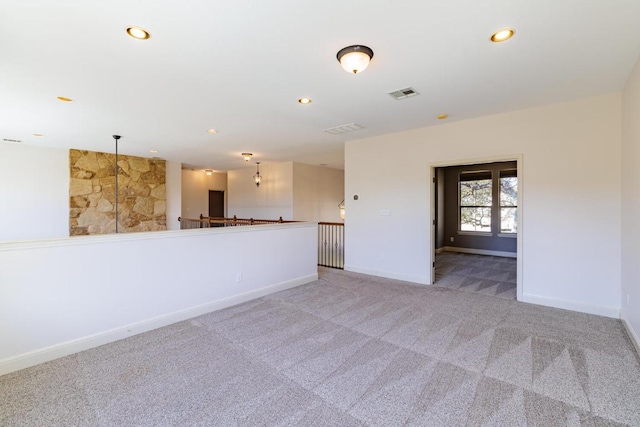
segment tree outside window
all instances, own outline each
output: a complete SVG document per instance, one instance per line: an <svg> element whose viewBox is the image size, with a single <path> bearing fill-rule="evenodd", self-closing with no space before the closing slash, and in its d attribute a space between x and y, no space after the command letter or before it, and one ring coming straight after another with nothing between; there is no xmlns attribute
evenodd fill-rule
<svg viewBox="0 0 640 427"><path fill-rule="evenodd" d="M500 214L501 218L500 231L502 233L517 233L517 215L518 181L516 170L504 170L500 172Z"/></svg>
<svg viewBox="0 0 640 427"><path fill-rule="evenodd" d="M460 231L483 232L491 232L492 189L491 171L475 171L473 172L464 172L460 174L460 186L459 190L460 198Z"/></svg>

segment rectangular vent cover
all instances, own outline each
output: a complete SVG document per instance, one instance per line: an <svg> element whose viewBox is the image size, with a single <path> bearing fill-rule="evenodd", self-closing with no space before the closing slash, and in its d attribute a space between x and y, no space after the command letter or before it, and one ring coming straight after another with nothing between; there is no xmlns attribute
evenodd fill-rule
<svg viewBox="0 0 640 427"><path fill-rule="evenodd" d="M390 96L397 100L401 100L418 95L420 94L412 88L411 87L407 87L407 88L397 90L389 93Z"/></svg>
<svg viewBox="0 0 640 427"><path fill-rule="evenodd" d="M349 124L343 125L331 128L325 129L323 131L330 134L334 135L346 133L359 130L364 128L364 127L355 123L351 123Z"/></svg>
<svg viewBox="0 0 640 427"><path fill-rule="evenodd" d="M4 142L15 143L22 143L22 141L20 140L4 138L3 139Z"/></svg>

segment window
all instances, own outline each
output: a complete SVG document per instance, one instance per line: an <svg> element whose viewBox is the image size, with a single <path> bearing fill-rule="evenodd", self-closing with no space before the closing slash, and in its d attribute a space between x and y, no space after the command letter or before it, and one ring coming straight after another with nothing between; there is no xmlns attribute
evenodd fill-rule
<svg viewBox="0 0 640 427"><path fill-rule="evenodd" d="M472 172L462 172L460 175L459 189L460 201L460 231L481 232L491 232L492 185L491 171L474 171Z"/></svg>
<svg viewBox="0 0 640 427"><path fill-rule="evenodd" d="M518 184L517 171L515 170L506 170L500 171L500 215L501 219L500 230L501 233L517 233L517 212Z"/></svg>

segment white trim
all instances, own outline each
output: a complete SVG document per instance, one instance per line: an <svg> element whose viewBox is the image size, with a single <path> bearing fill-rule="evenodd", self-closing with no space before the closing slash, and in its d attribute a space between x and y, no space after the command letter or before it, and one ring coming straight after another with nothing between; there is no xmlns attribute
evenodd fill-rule
<svg viewBox="0 0 640 427"><path fill-rule="evenodd" d="M609 307L586 304L577 302L546 297L538 295L526 294L526 292L523 296L522 302L524 302L551 307L586 313L604 316L617 319L620 318L620 308L616 307Z"/></svg>
<svg viewBox="0 0 640 427"><path fill-rule="evenodd" d="M628 321L625 314L624 310L623 310L620 317L623 324L631 341L634 346L637 353L638 357L640 357L640 337L637 332L636 332Z"/></svg>
<svg viewBox="0 0 640 427"><path fill-rule="evenodd" d="M474 254L481 255L485 255L502 257L517 258L517 253L513 252L499 251L479 249L467 248L446 246L445 245L444 250L448 252L454 252Z"/></svg>
<svg viewBox="0 0 640 427"><path fill-rule="evenodd" d="M457 233L459 235L475 236L488 237L492 237L493 233L491 232L477 231L472 231L458 230Z"/></svg>
<svg viewBox="0 0 640 427"><path fill-rule="evenodd" d="M414 276L390 272L357 267L349 265L345 265L343 270L357 273L381 277L397 280L410 282L425 285L429 285L427 278L418 276Z"/></svg>
<svg viewBox="0 0 640 427"><path fill-rule="evenodd" d="M147 232L125 233L102 235L82 236L77 236L61 238L36 240L14 241L0 242L0 251L10 251L41 248L70 246L129 241L135 241L156 239L194 237L212 234L253 232L287 228L301 228L312 227L317 228L317 222L294 222L290 223L266 224L259 224L251 226L221 227L181 230L171 230L152 232Z"/></svg>
<svg viewBox="0 0 640 427"><path fill-rule="evenodd" d="M517 238L517 233L498 233L498 237L507 238Z"/></svg>
<svg viewBox="0 0 640 427"><path fill-rule="evenodd" d="M225 298L139 322L50 346L0 360L0 376L12 372L106 344L135 335L222 309L239 304L271 294L318 280L318 273L301 277ZM240 228L254 228L252 227L236 227Z"/></svg>
<svg viewBox="0 0 640 427"><path fill-rule="evenodd" d="M446 248L444 247L440 247L442 248L437 248L435 251L436 254L438 254L442 253L446 251Z"/></svg>

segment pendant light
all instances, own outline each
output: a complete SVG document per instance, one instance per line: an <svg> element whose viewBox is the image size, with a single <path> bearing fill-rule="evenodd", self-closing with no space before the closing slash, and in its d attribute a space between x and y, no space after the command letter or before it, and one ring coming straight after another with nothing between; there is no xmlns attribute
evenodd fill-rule
<svg viewBox="0 0 640 427"><path fill-rule="evenodd" d="M262 177L260 174L259 170L259 166L260 162L256 162L257 166L257 171L255 175L253 177L254 183L255 183L257 187L259 187L262 179Z"/></svg>

